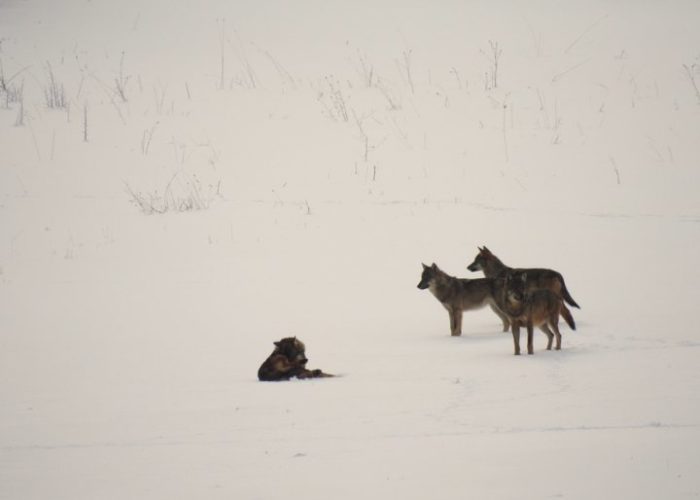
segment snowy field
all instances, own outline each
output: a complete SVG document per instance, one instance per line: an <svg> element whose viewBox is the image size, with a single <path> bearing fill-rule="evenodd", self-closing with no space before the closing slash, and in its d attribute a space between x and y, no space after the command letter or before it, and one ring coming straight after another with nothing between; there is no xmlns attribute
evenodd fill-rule
<svg viewBox="0 0 700 500"><path fill-rule="evenodd" d="M447 2L0 0L0 499L392 499L683 499L700 497L700 338L696 325L700 276L700 4L694 1ZM464 314L462 337L450 337L447 313L429 292L416 289L423 261L460 277L479 277L465 269L483 244L513 267L551 267L561 272L581 309L573 309L577 332L562 324L563 351L545 351L545 335L535 333L535 356L513 356L512 338L489 309ZM342 377L271 384L257 382L256 371L279 338L295 335L306 343L310 366Z"/></svg>

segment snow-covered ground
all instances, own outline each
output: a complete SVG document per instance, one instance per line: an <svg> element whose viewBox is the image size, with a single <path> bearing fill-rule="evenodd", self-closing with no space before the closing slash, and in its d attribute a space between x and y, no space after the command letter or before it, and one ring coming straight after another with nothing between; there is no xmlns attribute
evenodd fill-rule
<svg viewBox="0 0 700 500"><path fill-rule="evenodd" d="M0 499L345 498L697 498L700 494L700 341L696 327L700 233L700 5L695 2L328 2L0 0ZM545 335L535 334L535 356L513 357L511 337L488 309L464 314L463 337L450 338L447 314L429 292L416 289L423 261L465 278L478 246L485 244L509 265L551 267L562 272L578 304L576 333L563 326L563 351L545 352ZM343 377L273 384L258 383L256 370L280 337L296 335L307 344L308 364Z"/></svg>

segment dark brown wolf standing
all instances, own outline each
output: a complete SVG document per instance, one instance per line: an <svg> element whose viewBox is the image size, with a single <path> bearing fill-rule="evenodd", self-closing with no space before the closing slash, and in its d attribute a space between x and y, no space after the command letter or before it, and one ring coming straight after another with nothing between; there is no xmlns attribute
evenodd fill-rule
<svg viewBox="0 0 700 500"><path fill-rule="evenodd" d="M509 319L496 305L494 297L493 280L484 278L478 279L462 279L451 276L439 269L435 262L430 266L423 264L423 270L420 282L417 286L420 290L429 288L431 292L448 311L450 323L450 331L452 336L461 336L461 330L463 311L478 309L488 305L501 319L504 325L504 331L508 330Z"/></svg>
<svg viewBox="0 0 700 500"><path fill-rule="evenodd" d="M551 291L556 294L573 307L580 308L579 306L571 296L565 284L563 276L558 272L550 269L536 268L512 268L506 265L485 246L482 248L478 248L479 252L472 263L466 268L471 271L483 271L485 277L490 278L503 278L507 275L517 278L524 274L527 276L526 283L527 292L531 292L539 289L546 289ZM573 323L573 318L571 312L564 304L560 312L568 323Z"/></svg>
<svg viewBox="0 0 700 500"><path fill-rule="evenodd" d="M263 362L258 371L258 377L260 381L277 381L288 380L294 377L302 379L324 377L333 377L333 375L327 374L318 369L310 370L306 368L307 359L305 353L305 344L295 337L288 337L274 342L275 348L271 355Z"/></svg>
<svg viewBox="0 0 700 500"><path fill-rule="evenodd" d="M551 350L554 336L556 336L556 350L561 350L561 334L558 327L559 315L562 315L574 331L576 327L573 318L562 311L565 307L562 297L548 289L542 289L528 290L528 277L526 272L519 275L508 274L503 278L496 278L496 301L502 311L508 315L511 323L515 355L520 355L519 339L521 326L526 326L528 334L527 348L529 354L534 354L533 343L533 327L538 327L546 334L548 339L547 350Z"/></svg>

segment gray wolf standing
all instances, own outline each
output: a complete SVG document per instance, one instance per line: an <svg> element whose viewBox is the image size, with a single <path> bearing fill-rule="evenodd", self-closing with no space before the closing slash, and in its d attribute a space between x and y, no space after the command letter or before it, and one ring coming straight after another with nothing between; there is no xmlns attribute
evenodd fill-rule
<svg viewBox="0 0 700 500"><path fill-rule="evenodd" d="M527 277L526 287L528 292L540 289L547 289L563 298L565 302L576 308L581 308L571 296L565 284L563 276L558 272L550 269L536 268L512 268L506 265L485 246L482 248L478 248L479 252L472 263L466 268L471 271L477 271L481 270L487 278L502 278L509 274L516 278L526 273ZM573 322L573 318L568 308L564 305L561 313L568 323Z"/></svg>
<svg viewBox="0 0 700 500"><path fill-rule="evenodd" d="M263 362L258 371L258 377L260 381L277 381L288 380L294 377L302 379L324 377L333 377L333 375L327 374L318 369L310 370L306 368L307 359L305 353L305 344L295 337L288 337L274 342L275 348L271 355Z"/></svg>
<svg viewBox="0 0 700 500"><path fill-rule="evenodd" d="M478 309L488 305L502 320L504 327L504 332L508 330L509 318L496 306L493 287L493 279L461 279L451 276L439 269L434 262L431 266L423 264L423 272L417 288L422 289L428 289L448 311L450 324L450 331L452 336L461 336L461 331L463 311Z"/></svg>
<svg viewBox="0 0 700 500"><path fill-rule="evenodd" d="M570 314L563 314L562 310L565 306L562 297L548 289L529 289L527 272L519 275L508 275L504 278L496 278L497 285L496 300L501 310L509 316L513 336L515 355L520 355L519 339L521 326L526 326L528 335L527 346L528 354L533 354L533 330L536 326L545 333L548 339L547 350L551 350L554 336L556 336L556 350L561 350L561 334L558 327L559 315L561 314L572 329L576 329L574 321Z"/></svg>

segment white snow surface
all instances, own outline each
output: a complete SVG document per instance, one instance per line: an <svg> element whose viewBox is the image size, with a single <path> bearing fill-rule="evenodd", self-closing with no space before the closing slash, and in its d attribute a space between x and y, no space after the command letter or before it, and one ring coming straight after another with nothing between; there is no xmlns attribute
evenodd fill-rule
<svg viewBox="0 0 700 500"><path fill-rule="evenodd" d="M306 1L0 0L0 498L5 499L432 499L679 499L700 497L700 341L697 329L700 221L700 3L693 1ZM462 278L481 244L513 266L556 268L582 309L573 309L577 332L562 324L563 350L546 352L544 334L535 333L535 355L513 356L512 338L489 309L464 314L462 337L450 337L446 312L429 292L416 289L423 261ZM310 365L342 377L261 384L255 374L277 339L294 334L305 342Z"/></svg>

